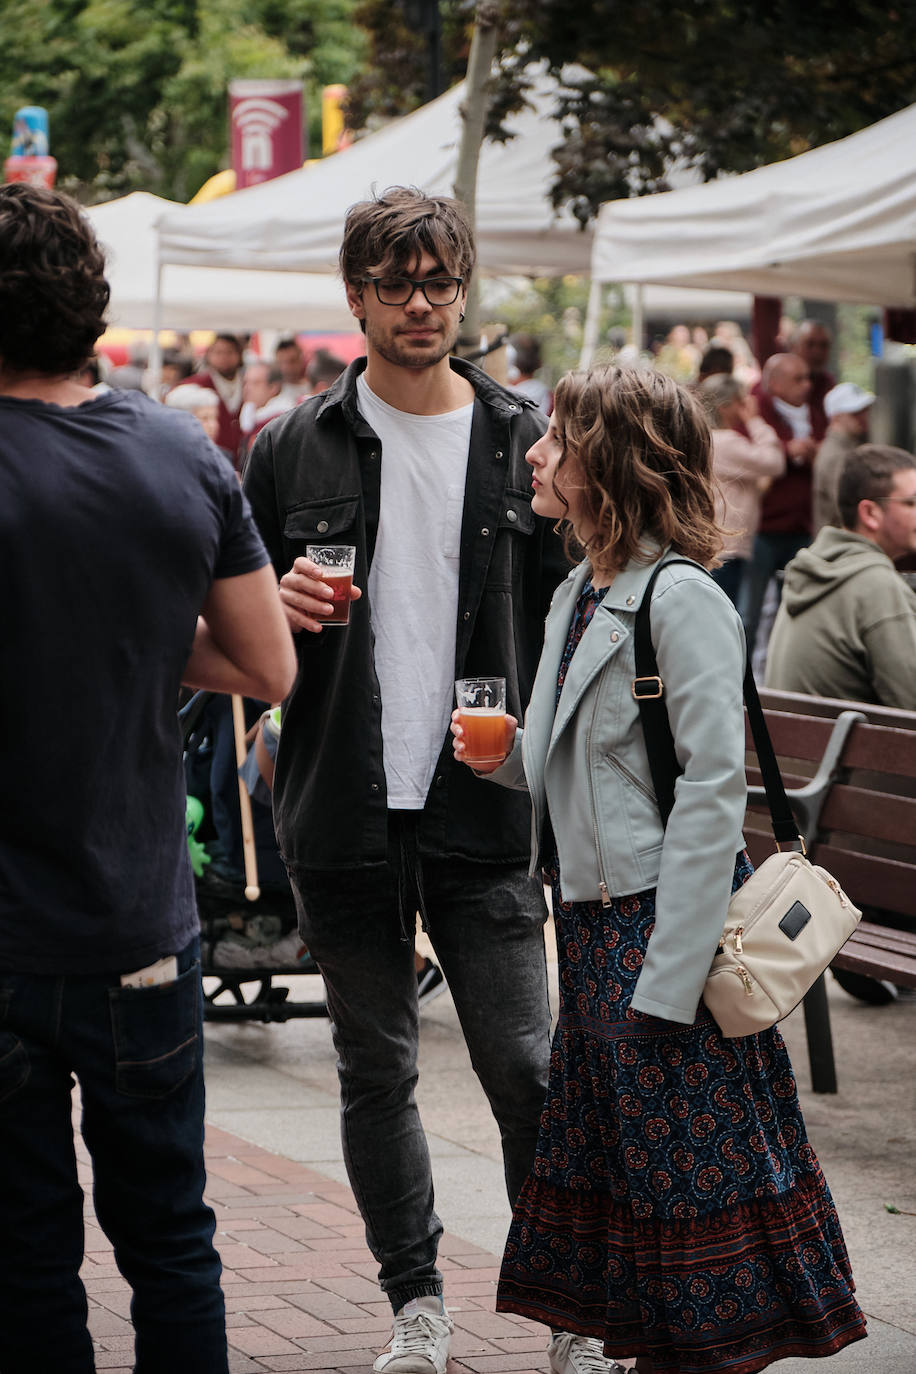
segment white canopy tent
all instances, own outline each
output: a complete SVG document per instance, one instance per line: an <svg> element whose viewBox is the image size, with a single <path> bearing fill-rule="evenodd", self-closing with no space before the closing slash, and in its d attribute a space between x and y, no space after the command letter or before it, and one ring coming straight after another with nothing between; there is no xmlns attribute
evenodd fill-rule
<svg viewBox="0 0 916 1374"><path fill-rule="evenodd" d="M163 267L160 327L178 330L209 329L248 333L262 328L324 331L351 330L355 328L340 282L331 276L223 269L205 270L198 266L169 265ZM155 221L164 213L184 208L178 204L140 191L117 200L91 207L86 212L107 255L107 277L111 287L110 324L126 328L149 329L156 327L157 256Z"/></svg>
<svg viewBox="0 0 916 1374"><path fill-rule="evenodd" d="M172 209L159 219L159 254L162 264L276 270L295 273L335 271L345 213L353 203L393 184L415 185L434 194L452 194L461 132L460 106L465 90L463 82L430 103L319 163L211 203ZM563 132L552 114L556 86L541 76L528 98L532 105L506 121L516 136L505 144L485 143L481 149L477 193L477 237L479 262L484 273L506 275L554 275L588 272L592 238L567 210L554 211L548 194L554 170L549 151L563 141Z"/></svg>
<svg viewBox="0 0 916 1374"><path fill-rule="evenodd" d="M594 238L592 273L596 281L632 282L743 291L764 295L798 294L807 298L887 306L916 306L916 108L915 104L847 138L792 158L745 174L658 195L611 202L601 208Z"/></svg>

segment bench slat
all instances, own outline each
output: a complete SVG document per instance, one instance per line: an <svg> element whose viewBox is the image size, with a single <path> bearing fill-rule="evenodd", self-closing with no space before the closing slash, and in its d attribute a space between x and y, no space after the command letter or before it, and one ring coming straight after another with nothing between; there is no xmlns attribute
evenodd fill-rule
<svg viewBox="0 0 916 1374"><path fill-rule="evenodd" d="M769 711L766 714L767 725L777 756L818 762L823 755L834 726L833 720L807 717ZM746 748L751 752L754 748L753 739L746 716Z"/></svg>
<svg viewBox="0 0 916 1374"><path fill-rule="evenodd" d="M911 935L906 932L894 930L869 923L863 922L850 938L858 945L878 950L882 949L904 955L916 962L916 935Z"/></svg>
<svg viewBox="0 0 916 1374"><path fill-rule="evenodd" d="M847 767L912 777L916 776L916 731L859 723L853 727L843 755L843 764Z"/></svg>
<svg viewBox="0 0 916 1374"><path fill-rule="evenodd" d="M833 962L837 967L879 979L888 980L904 987L916 987L916 961L902 956L874 950L867 946L860 946L851 941L838 953Z"/></svg>
<svg viewBox="0 0 916 1374"><path fill-rule="evenodd" d="M913 865L898 861L845 850L830 844L820 844L813 853L813 861L821 865L834 876L856 904L880 907L909 916L916 916L916 883Z"/></svg>
<svg viewBox="0 0 916 1374"><path fill-rule="evenodd" d="M871 838L886 840L912 847L913 861L916 862L916 798L906 798L837 782L829 793L820 817L819 828L823 831L837 830Z"/></svg>

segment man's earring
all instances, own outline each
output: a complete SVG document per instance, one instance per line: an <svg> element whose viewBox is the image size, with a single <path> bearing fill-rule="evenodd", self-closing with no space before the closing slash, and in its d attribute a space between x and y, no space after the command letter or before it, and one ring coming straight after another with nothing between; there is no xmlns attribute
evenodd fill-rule
<svg viewBox="0 0 916 1374"><path fill-rule="evenodd" d="M459 323L463 323L465 319L465 314L462 310L459 314Z"/></svg>

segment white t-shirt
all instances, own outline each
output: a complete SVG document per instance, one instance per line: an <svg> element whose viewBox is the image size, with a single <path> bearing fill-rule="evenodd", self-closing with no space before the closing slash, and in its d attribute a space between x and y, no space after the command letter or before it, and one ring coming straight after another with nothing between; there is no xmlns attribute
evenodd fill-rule
<svg viewBox="0 0 916 1374"><path fill-rule="evenodd" d="M423 809L453 708L460 541L473 403L442 415L414 415L399 411L374 395L362 374L357 381L359 410L378 436L382 446L380 515L375 549L368 582L374 637L375 668L381 688L383 751L389 809Z"/></svg>
<svg viewBox="0 0 916 1374"><path fill-rule="evenodd" d="M790 426L794 439L801 439L808 438L812 432L810 412L807 404L793 406L781 399L773 397L773 402L775 410Z"/></svg>

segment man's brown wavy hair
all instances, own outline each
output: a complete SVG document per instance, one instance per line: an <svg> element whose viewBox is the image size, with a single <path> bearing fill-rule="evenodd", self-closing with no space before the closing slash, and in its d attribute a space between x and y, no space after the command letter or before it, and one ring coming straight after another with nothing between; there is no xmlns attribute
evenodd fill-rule
<svg viewBox="0 0 916 1374"><path fill-rule="evenodd" d="M383 266L389 274L405 274L424 251L432 255L449 275L463 277L466 286L474 266L476 255L472 228L464 204L447 197L429 197L416 188L394 186L370 200L357 203L348 210L339 257L340 272L345 282L358 287L372 269Z"/></svg>
<svg viewBox="0 0 916 1374"><path fill-rule="evenodd" d="M0 186L0 364L6 371L54 376L73 374L83 365L106 326L105 317L110 291L104 275L105 259L90 224L75 201L58 192L22 183Z"/></svg>
<svg viewBox="0 0 916 1374"><path fill-rule="evenodd" d="M687 389L657 371L607 366L564 375L555 390L554 419L564 448L560 466L571 465L566 481L581 486L582 523L596 530L584 549L594 568L608 574L621 570L632 559L649 563L657 554L652 544L662 545L707 567L715 565L723 542L715 518L710 429L698 403Z"/></svg>

